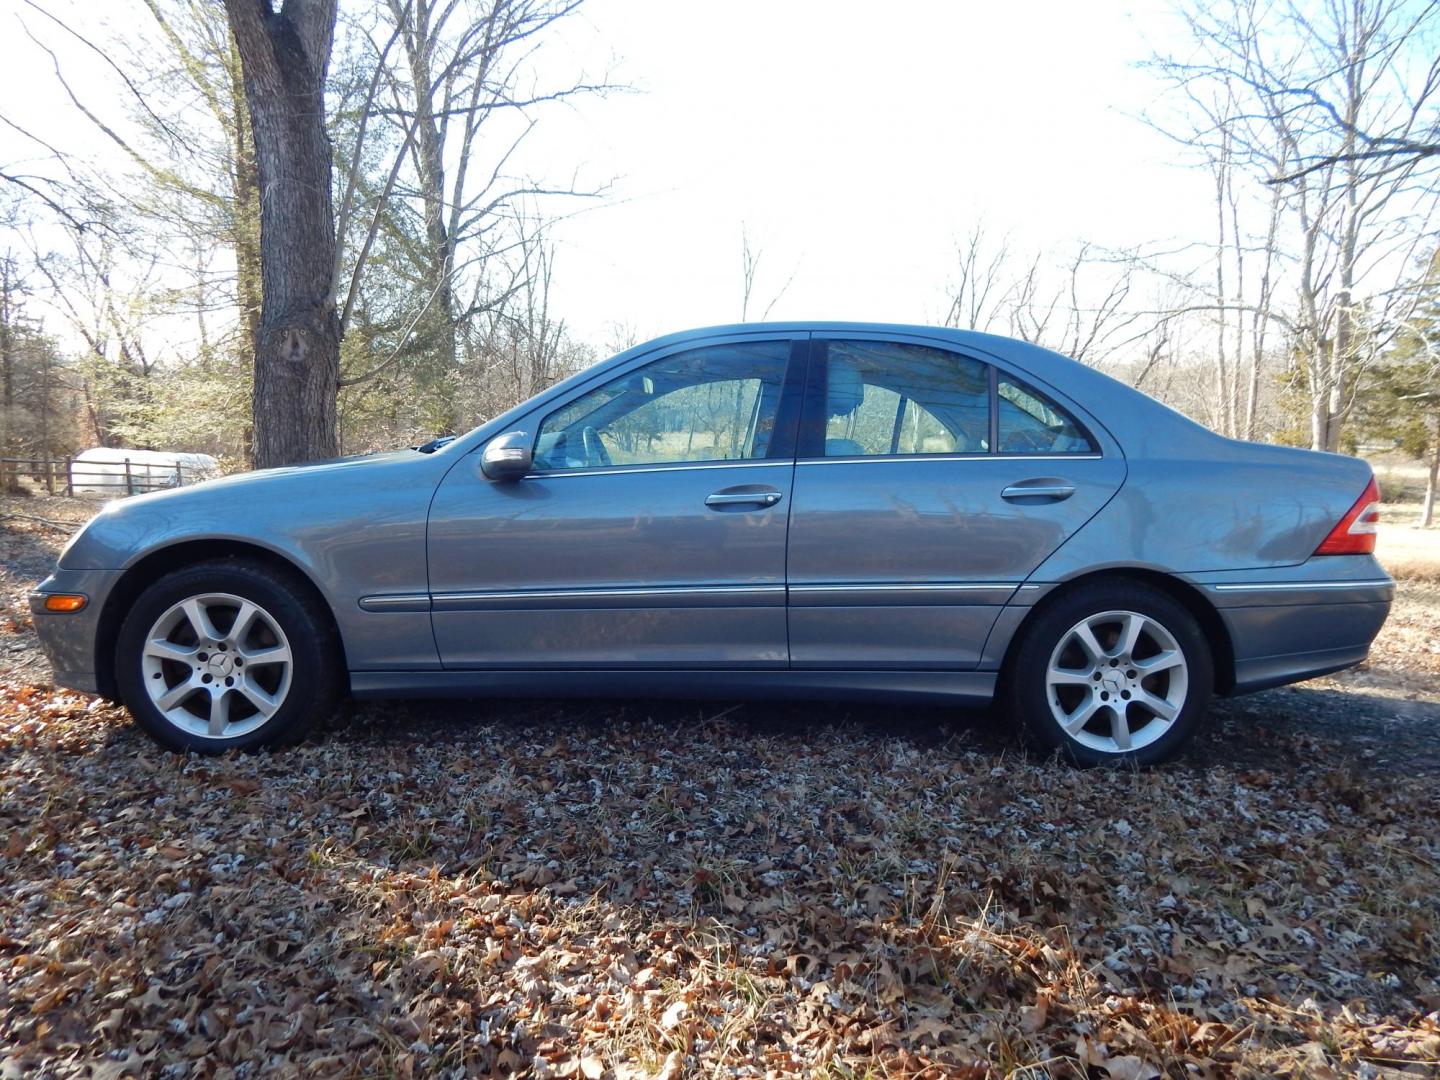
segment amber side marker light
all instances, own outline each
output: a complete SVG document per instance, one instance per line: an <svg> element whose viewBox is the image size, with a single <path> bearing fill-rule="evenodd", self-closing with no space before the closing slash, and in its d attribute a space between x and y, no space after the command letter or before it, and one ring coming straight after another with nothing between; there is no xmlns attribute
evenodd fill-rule
<svg viewBox="0 0 1440 1080"><path fill-rule="evenodd" d="M55 612L77 612L83 609L88 602L87 596L78 594L46 594L43 607L48 611Z"/></svg>

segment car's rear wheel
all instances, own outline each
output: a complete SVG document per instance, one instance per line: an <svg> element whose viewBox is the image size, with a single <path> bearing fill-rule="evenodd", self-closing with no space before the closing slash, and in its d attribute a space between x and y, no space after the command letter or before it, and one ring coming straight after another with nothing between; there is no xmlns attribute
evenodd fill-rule
<svg viewBox="0 0 1440 1080"><path fill-rule="evenodd" d="M1136 582L1099 582L1065 593L1037 613L1018 644L1007 678L1010 703L1029 737L1044 749L1058 750L1077 764L1153 764L1172 757L1194 736L1209 707L1213 683L1213 660L1204 633L1190 612L1164 592Z"/></svg>
<svg viewBox="0 0 1440 1080"><path fill-rule="evenodd" d="M165 746L176 750L209 753L279 746L299 741L332 706L338 690L339 662L334 630L326 614L290 576L258 563L227 560L198 564L165 576L144 591L121 626L116 651L116 680L123 700L140 725Z"/></svg>

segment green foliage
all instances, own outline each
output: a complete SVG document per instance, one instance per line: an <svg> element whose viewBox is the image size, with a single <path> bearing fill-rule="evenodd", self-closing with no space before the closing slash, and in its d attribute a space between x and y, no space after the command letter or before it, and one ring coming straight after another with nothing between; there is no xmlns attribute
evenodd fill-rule
<svg viewBox="0 0 1440 1080"><path fill-rule="evenodd" d="M245 419L250 409L252 371L232 347L203 351L193 359L170 363L164 370L147 376L119 375L128 385L128 404L120 408L111 424L111 433L119 444L141 448L206 453L239 464L244 458Z"/></svg>
<svg viewBox="0 0 1440 1080"><path fill-rule="evenodd" d="M1440 250L1433 255L1417 287L1422 295L1388 362L1369 371L1359 410L1361 423L1368 436L1387 440L1413 458L1425 459L1440 451Z"/></svg>
<svg viewBox="0 0 1440 1080"><path fill-rule="evenodd" d="M44 458L65 456L74 437L79 403L56 340L44 332L40 322L29 314L30 292L13 255L0 256L0 456Z"/></svg>

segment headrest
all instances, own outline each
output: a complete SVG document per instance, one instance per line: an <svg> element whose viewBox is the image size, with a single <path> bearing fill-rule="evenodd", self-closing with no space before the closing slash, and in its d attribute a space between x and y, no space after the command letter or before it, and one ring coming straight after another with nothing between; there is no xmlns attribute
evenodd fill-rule
<svg viewBox="0 0 1440 1080"><path fill-rule="evenodd" d="M864 395L864 385L859 370L850 364L832 357L827 364L827 411L830 418L847 417L860 405Z"/></svg>

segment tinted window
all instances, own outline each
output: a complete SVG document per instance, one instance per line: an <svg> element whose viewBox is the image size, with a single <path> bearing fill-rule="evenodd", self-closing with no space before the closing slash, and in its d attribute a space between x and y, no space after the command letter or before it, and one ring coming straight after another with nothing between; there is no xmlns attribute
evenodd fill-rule
<svg viewBox="0 0 1440 1080"><path fill-rule="evenodd" d="M1001 453L1086 453L1095 451L1093 443L1078 423L1058 406L1035 390L1002 374L998 380L998 442Z"/></svg>
<svg viewBox="0 0 1440 1080"><path fill-rule="evenodd" d="M987 365L944 351L901 343L831 342L827 348L825 451L827 457L930 454L983 453L989 451L989 390Z"/></svg>
<svg viewBox="0 0 1440 1080"><path fill-rule="evenodd" d="M623 465L678 463L763 458L768 453L790 348L787 341L718 346L690 351L663 358L594 389L547 417L541 425L536 448L536 467L545 470L568 470Z"/></svg>

